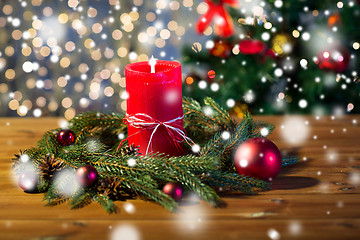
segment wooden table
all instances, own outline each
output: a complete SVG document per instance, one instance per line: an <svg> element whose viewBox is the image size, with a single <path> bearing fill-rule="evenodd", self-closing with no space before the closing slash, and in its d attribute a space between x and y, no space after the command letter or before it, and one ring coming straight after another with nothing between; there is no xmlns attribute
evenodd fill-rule
<svg viewBox="0 0 360 240"><path fill-rule="evenodd" d="M186 201L182 204L180 213L172 214L154 203L137 200L116 203L121 210L119 214L107 215L101 207L94 203L80 210L70 210L67 204L56 207L43 207L42 194L26 194L17 185L12 176L10 159L18 150L33 146L46 130L58 127L59 118L28 119L12 118L0 118L0 239L122 239L126 240L141 239L307 239L360 239L360 115L333 118L326 116L317 119L313 116L305 117L311 130L310 138L299 148L295 149L283 140L280 133L284 117L256 117L260 119L274 124L277 128L270 138L283 150L297 150L302 161L295 167L285 170L273 181L273 190L250 196L240 194L222 197L228 204L227 208L214 209L204 202L193 199ZM114 238L115 235L124 236L121 238ZM134 207L134 212L128 210Z"/></svg>

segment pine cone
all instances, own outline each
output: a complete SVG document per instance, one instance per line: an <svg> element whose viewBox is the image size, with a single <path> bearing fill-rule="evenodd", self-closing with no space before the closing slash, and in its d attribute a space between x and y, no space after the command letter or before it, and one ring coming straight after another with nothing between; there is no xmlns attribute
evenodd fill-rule
<svg viewBox="0 0 360 240"><path fill-rule="evenodd" d="M102 194L106 196L110 196L108 197L113 198L117 195L117 188L119 184L114 178L107 177L103 179L98 183L97 190Z"/></svg>
<svg viewBox="0 0 360 240"><path fill-rule="evenodd" d="M122 156L133 155L137 155L138 153L139 147L135 147L135 145L133 144L129 146L126 146L120 149L120 153Z"/></svg>
<svg viewBox="0 0 360 240"><path fill-rule="evenodd" d="M125 200L131 198L132 198L128 193L124 192L124 188L123 190L119 185L120 185L120 180L116 178L109 177L103 178L105 179L100 180L97 186L97 191L103 195L108 196L110 199L115 200Z"/></svg>
<svg viewBox="0 0 360 240"><path fill-rule="evenodd" d="M39 161L38 168L39 175L45 178L52 178L55 173L56 172L64 168L65 166L64 162L61 161L57 159L52 155L53 156L46 156L42 159Z"/></svg>

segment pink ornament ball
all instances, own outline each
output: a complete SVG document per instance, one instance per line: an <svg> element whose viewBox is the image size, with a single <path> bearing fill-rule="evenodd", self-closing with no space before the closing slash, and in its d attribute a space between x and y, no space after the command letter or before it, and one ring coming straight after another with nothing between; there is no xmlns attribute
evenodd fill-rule
<svg viewBox="0 0 360 240"><path fill-rule="evenodd" d="M86 188L90 186L96 182L98 178L98 173L96 169L93 166L89 165L84 165L80 167L79 167L76 172L77 178L78 181L81 186Z"/></svg>
<svg viewBox="0 0 360 240"><path fill-rule="evenodd" d="M167 183L163 188L163 192L171 197L176 201L178 201L182 198L183 192L183 191L180 185L176 183L172 182L173 183Z"/></svg>
<svg viewBox="0 0 360 240"><path fill-rule="evenodd" d="M264 180L271 181L275 177L276 177L280 170L282 162L282 159L280 151L274 143L266 138L256 137L247 140L240 145L237 150L235 154L234 163L236 169L239 174Z"/></svg>

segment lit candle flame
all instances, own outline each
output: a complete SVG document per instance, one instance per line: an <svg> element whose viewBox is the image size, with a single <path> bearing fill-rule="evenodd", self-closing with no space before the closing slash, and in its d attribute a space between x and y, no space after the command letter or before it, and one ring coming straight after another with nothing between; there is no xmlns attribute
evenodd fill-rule
<svg viewBox="0 0 360 240"><path fill-rule="evenodd" d="M156 59L152 56L149 61L149 65L151 66L151 73L155 73L155 71Z"/></svg>

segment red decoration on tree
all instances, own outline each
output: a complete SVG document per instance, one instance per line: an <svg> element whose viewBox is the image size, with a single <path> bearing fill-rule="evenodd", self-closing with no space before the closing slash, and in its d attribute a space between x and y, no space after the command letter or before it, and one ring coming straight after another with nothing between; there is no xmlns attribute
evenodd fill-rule
<svg viewBox="0 0 360 240"><path fill-rule="evenodd" d="M240 53L250 55L259 54L263 52L266 48L266 46L262 41L258 40L247 39L239 42L239 49Z"/></svg>
<svg viewBox="0 0 360 240"><path fill-rule="evenodd" d="M63 146L67 146L73 144L74 144L75 140L75 136L74 132L69 129L65 129L60 131L59 131L57 135L57 141L59 145Z"/></svg>
<svg viewBox="0 0 360 240"><path fill-rule="evenodd" d="M183 192L183 191L180 185L172 182L173 183L167 183L163 188L163 192L171 197L176 201L180 200L182 196Z"/></svg>
<svg viewBox="0 0 360 240"><path fill-rule="evenodd" d="M277 57L275 53L272 49L267 49L264 54L264 59L266 59L266 57L269 57L273 59L277 59Z"/></svg>
<svg viewBox="0 0 360 240"><path fill-rule="evenodd" d="M18 179L18 186L26 192L36 192L39 179L38 175L35 172L31 171L29 172L25 172L21 173Z"/></svg>
<svg viewBox="0 0 360 240"><path fill-rule="evenodd" d="M328 50L322 51L322 52L318 54L317 58L319 58L314 63L318 64L320 69L334 71L339 73L344 71L347 70L349 63L350 59L350 55L348 51L348 50L341 46L335 45L336 46L329 47Z"/></svg>
<svg viewBox="0 0 360 240"><path fill-rule="evenodd" d="M236 7L238 3L238 0L205 0L208 6L208 10L205 14L201 16L196 25L196 31L201 34L205 31L212 21L214 21L215 29L215 34L222 37L231 37L234 33L234 26L231 17L225 8L225 5L229 5L233 7Z"/></svg>
<svg viewBox="0 0 360 240"><path fill-rule="evenodd" d="M265 180L270 180L274 178L279 172L281 167L282 160L280 152L276 145L271 141L265 138L257 137L249 139L241 144L238 148L235 155L234 163L237 170L239 174L251 177L253 177Z"/></svg>
<svg viewBox="0 0 360 240"><path fill-rule="evenodd" d="M96 169L93 166L89 165L84 165L80 167L79 167L76 172L77 176L77 179L81 186L85 188L90 186L96 182L98 178L98 173Z"/></svg>
<svg viewBox="0 0 360 240"><path fill-rule="evenodd" d="M336 13L332 15L328 18L328 26L331 27L332 27L337 24L341 22L340 15L337 13Z"/></svg>
<svg viewBox="0 0 360 240"><path fill-rule="evenodd" d="M217 57L226 58L231 54L232 47L233 46L228 43L222 40L216 40L214 43L213 49L212 47L210 50L210 54Z"/></svg>
<svg viewBox="0 0 360 240"><path fill-rule="evenodd" d="M210 79L214 79L215 77L215 71L213 70L209 70L208 73L208 78Z"/></svg>

